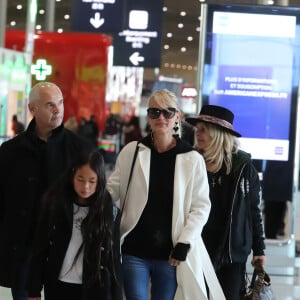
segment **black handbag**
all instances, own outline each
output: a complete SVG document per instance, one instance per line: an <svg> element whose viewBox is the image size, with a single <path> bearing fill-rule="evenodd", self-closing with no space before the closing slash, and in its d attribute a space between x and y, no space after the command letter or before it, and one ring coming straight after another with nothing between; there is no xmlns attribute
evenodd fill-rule
<svg viewBox="0 0 300 300"><path fill-rule="evenodd" d="M264 269L263 267L255 267L253 273L251 281L249 286L246 287L246 291L241 300L276 300L276 298L273 290L271 286L271 282L270 277Z"/></svg>

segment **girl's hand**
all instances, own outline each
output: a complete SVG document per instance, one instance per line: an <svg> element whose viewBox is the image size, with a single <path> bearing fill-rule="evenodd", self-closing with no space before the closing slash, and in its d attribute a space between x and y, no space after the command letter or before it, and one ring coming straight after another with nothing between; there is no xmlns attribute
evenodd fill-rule
<svg viewBox="0 0 300 300"><path fill-rule="evenodd" d="M41 300L41 297L28 297L28 300Z"/></svg>

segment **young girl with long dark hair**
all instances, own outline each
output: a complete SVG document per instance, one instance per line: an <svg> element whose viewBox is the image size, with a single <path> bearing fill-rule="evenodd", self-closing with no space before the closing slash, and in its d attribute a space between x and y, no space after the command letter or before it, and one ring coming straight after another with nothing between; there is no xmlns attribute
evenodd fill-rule
<svg viewBox="0 0 300 300"><path fill-rule="evenodd" d="M92 300L96 299L107 300L117 300L122 299L122 288L120 274L120 270L118 209L113 205L111 197L105 188L106 184L105 167L102 155L98 152L94 152L87 155L83 155L45 195L44 204L37 231L34 244L29 283L29 300L39 300L43 286L46 300L66 299L71 300Z"/></svg>

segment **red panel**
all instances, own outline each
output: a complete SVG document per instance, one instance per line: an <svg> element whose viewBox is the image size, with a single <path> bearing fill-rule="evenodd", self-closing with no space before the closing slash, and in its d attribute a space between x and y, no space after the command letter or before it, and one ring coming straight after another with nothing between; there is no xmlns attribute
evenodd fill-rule
<svg viewBox="0 0 300 300"><path fill-rule="evenodd" d="M63 93L65 102L65 120L73 113L76 115L78 120L81 116L89 119L90 115L95 114L100 130L104 130L105 116L105 95L107 72L108 47L112 43L110 37L102 34L76 33L66 33L42 32L35 35L33 63L39 58L45 58L48 64L52 64L52 75L46 77L46 81L50 81L56 83L61 89ZM25 31L19 31L7 30L5 47L19 51L23 51L25 40ZM32 84L36 83L35 78L32 78Z"/></svg>

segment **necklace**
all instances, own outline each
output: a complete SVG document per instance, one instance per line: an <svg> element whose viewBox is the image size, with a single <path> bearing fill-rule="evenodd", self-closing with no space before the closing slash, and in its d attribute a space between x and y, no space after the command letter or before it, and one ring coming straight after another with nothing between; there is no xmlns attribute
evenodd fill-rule
<svg viewBox="0 0 300 300"><path fill-rule="evenodd" d="M221 185L222 181L222 177L217 173L213 174L212 172L210 175L211 180L211 184L212 188L215 188L215 185Z"/></svg>

